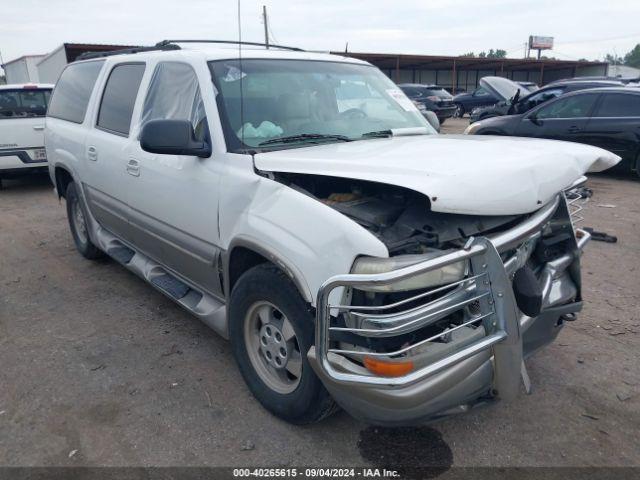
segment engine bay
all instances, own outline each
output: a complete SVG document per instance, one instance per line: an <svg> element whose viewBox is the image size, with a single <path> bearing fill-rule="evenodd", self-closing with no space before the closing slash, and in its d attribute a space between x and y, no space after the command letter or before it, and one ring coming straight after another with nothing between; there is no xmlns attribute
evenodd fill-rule
<svg viewBox="0 0 640 480"><path fill-rule="evenodd" d="M424 253L428 248L447 249L462 246L469 237L506 229L517 222L521 217L516 215L506 216L480 216L436 213L431 211L428 197L415 191L396 186L366 181L315 175L276 173L275 180L312 197L350 218L379 238L388 248L390 255Z"/></svg>

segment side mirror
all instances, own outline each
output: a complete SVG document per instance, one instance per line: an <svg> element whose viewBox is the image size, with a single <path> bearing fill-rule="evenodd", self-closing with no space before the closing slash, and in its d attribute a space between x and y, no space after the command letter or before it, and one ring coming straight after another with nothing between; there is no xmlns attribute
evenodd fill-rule
<svg viewBox="0 0 640 480"><path fill-rule="evenodd" d="M436 114L432 111L427 111L423 112L423 115L429 123L436 131L436 132L440 133L440 122Z"/></svg>
<svg viewBox="0 0 640 480"><path fill-rule="evenodd" d="M543 120L537 117L535 113L532 113L532 114L528 116L528 119L534 124L538 126L542 126L543 124Z"/></svg>
<svg viewBox="0 0 640 480"><path fill-rule="evenodd" d="M152 153L174 155L188 155L202 157L209 157L212 153L210 144L206 141L200 141L195 138L195 133L191 122L184 120L177 120L161 119L147 122L143 127L140 136L140 140L141 148L146 151Z"/></svg>

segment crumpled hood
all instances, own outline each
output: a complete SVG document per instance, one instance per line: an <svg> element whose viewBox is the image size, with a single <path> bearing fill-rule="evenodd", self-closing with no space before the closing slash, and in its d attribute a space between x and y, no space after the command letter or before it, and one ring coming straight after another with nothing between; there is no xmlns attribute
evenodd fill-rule
<svg viewBox="0 0 640 480"><path fill-rule="evenodd" d="M255 167L263 171L321 175L364 180L405 187L422 193L430 198L432 210L438 212L485 215L525 214L536 210L587 172L602 171L618 163L621 157L599 148L575 143L524 138L458 135L419 135L336 143L255 154Z"/></svg>

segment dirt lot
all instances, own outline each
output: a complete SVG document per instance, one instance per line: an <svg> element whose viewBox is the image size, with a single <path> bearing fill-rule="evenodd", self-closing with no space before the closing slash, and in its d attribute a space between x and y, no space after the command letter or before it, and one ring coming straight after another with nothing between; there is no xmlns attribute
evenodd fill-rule
<svg viewBox="0 0 640 480"><path fill-rule="evenodd" d="M283 423L265 412L245 388L226 342L132 274L111 261L89 262L75 251L67 225L64 203L58 203L47 180L11 181L0 194L0 465L125 465L148 466L189 465L318 465L331 466L378 465L390 458L397 464L440 464L444 466L640 466L640 313L637 296L640 273L640 181L604 175L589 180L595 193L583 224L619 236L616 244L591 242L584 257L585 309L577 321L567 325L556 342L527 362L534 392L510 404L499 404L427 427L412 429L372 429L341 412L321 424L302 428ZM445 124L446 131L458 130L466 122L454 119Z"/></svg>

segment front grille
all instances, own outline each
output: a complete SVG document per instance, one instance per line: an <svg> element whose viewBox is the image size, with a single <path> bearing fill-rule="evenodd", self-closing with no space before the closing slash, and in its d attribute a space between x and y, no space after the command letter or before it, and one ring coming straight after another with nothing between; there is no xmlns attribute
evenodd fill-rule
<svg viewBox="0 0 640 480"><path fill-rule="evenodd" d="M526 263L543 231L553 221L554 215L567 216L566 207L558 210L562 199L558 197L522 222L502 232L479 238L470 238L463 248L402 269L376 275L352 274L334 276L323 284L318 293L315 349L319 366L326 374L339 383L357 383L367 385L403 385L430 376L492 347L496 362L505 365L519 365L521 361L521 347L519 341L519 316L509 276L518 266ZM365 291L403 281L460 262L468 262L467 278L443 285L414 291L408 296L374 303L362 302L362 298L352 294L355 290ZM415 369L401 377L378 376L362 368L366 357L392 362L407 359L415 365ZM508 375L502 380L510 385L516 381Z"/></svg>

